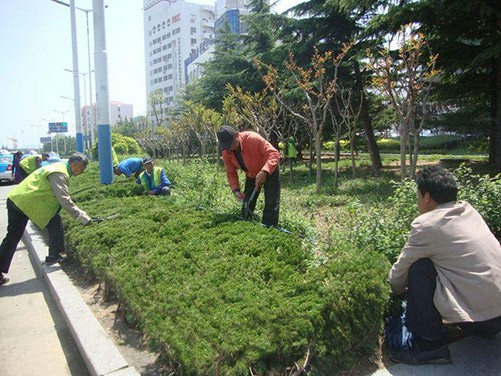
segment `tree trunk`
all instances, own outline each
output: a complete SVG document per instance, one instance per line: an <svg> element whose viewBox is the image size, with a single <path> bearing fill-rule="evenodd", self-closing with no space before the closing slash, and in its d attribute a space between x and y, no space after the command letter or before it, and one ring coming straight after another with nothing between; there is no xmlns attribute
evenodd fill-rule
<svg viewBox="0 0 501 376"><path fill-rule="evenodd" d="M322 181L321 158L322 135L322 130L320 129L321 130L317 130L315 140L316 162L316 193L319 194L321 193Z"/></svg>
<svg viewBox="0 0 501 376"><path fill-rule="evenodd" d="M369 112L367 100L365 94L364 87L362 81L362 77L359 66L358 62L354 62L354 68L356 79L356 83L362 104L361 114L362 118L362 122L365 134L367 141L367 145L369 153L371 158L372 166L372 170L375 176L379 176L382 165L381 159L378 147L376 142Z"/></svg>
<svg viewBox="0 0 501 376"><path fill-rule="evenodd" d="M335 162L334 167L334 188L337 190L339 184L338 182L339 164L340 152L339 135L335 134L334 145L334 158Z"/></svg>
<svg viewBox="0 0 501 376"><path fill-rule="evenodd" d="M408 128L407 124L401 124L400 129L400 170L401 180L404 180L406 177L406 156L407 150L406 146L407 146L408 133Z"/></svg>

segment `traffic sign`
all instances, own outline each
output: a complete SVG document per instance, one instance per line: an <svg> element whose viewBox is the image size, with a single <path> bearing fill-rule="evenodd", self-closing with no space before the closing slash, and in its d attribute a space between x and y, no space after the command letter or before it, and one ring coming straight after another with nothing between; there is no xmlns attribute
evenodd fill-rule
<svg viewBox="0 0 501 376"><path fill-rule="evenodd" d="M46 144L51 143L52 139L51 137L41 137L40 139L40 143Z"/></svg>
<svg viewBox="0 0 501 376"><path fill-rule="evenodd" d="M60 132L64 133L68 131L68 129L67 122L52 122L47 124L49 124L49 132L47 133L56 133Z"/></svg>

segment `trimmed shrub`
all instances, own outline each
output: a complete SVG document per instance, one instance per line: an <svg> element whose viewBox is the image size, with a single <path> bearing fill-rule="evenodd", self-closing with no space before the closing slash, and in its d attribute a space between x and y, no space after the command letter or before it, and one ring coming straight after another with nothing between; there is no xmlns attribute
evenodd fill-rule
<svg viewBox="0 0 501 376"><path fill-rule="evenodd" d="M390 293L385 279L389 265L384 257L374 252L357 252L349 242L338 248L329 250L329 257L322 263L315 263L313 253L304 249L302 239L255 223L238 220L232 216L186 206L175 197L121 196L132 182L120 180L109 186L96 186L97 179L96 170L90 169L87 173L74 179L72 190L79 205L93 215L105 217L112 214L120 214L119 218L82 227L76 221L66 220L66 234L68 247L86 268L108 284L127 308L128 314L141 327L154 349L160 351L170 371L185 375L202 375L213 374L236 375L261 374L285 375L290 373L291 367L306 364L312 375L330 375L352 365L363 354L370 354L377 348L384 309Z"/></svg>

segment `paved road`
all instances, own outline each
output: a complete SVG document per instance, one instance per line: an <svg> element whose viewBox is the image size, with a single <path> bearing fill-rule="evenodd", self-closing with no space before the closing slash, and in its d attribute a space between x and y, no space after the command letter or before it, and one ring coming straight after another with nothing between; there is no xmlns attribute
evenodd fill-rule
<svg viewBox="0 0 501 376"><path fill-rule="evenodd" d="M72 338L71 334L50 293L44 279L33 265L37 260L32 260L29 253L21 242L13 260L8 276L11 280L6 285L0 286L0 376L41 376L45 375L58 376L68 375L83 376L89 375L85 364ZM7 226L7 213L5 205L7 192L15 186L1 184L0 189L0 239L4 238Z"/></svg>

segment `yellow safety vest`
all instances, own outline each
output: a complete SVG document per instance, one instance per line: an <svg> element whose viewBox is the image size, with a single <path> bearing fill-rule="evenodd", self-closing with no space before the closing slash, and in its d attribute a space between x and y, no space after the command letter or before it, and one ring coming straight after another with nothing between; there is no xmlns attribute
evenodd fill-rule
<svg viewBox="0 0 501 376"><path fill-rule="evenodd" d="M153 187L151 189L155 188L160 184L161 180L161 174L162 168L154 166L153 170L152 179L152 183ZM146 192L150 191L150 189L146 175L146 171L144 171L140 174L139 179L141 183L141 184L145 191Z"/></svg>
<svg viewBox="0 0 501 376"><path fill-rule="evenodd" d="M40 158L39 156L33 155L22 159L19 164L19 165L26 172L27 176L37 169L36 162L36 158Z"/></svg>
<svg viewBox="0 0 501 376"><path fill-rule="evenodd" d="M45 228L49 222L59 211L61 207L57 199L52 190L48 177L51 173L63 173L68 179L71 175L71 171L68 163L60 163L62 162L48 165L41 168L32 173L8 194L8 198L40 228Z"/></svg>

